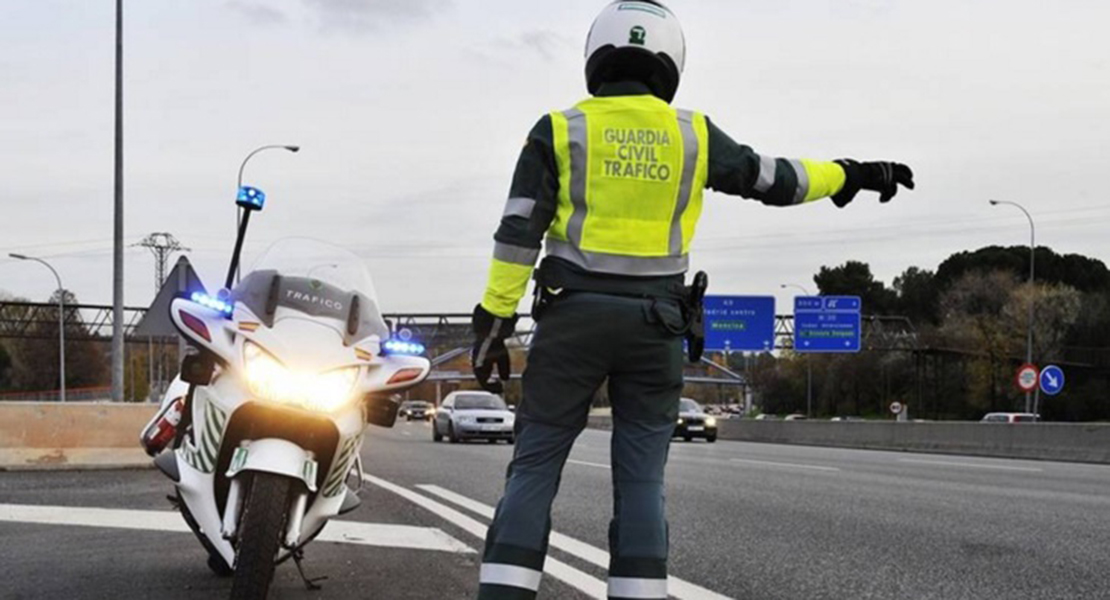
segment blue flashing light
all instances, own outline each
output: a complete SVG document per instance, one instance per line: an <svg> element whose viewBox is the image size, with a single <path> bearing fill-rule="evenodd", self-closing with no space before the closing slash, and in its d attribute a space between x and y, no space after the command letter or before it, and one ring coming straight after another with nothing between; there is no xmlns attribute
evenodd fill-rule
<svg viewBox="0 0 1110 600"><path fill-rule="evenodd" d="M248 186L244 186L239 189L236 203L241 206L249 210L262 210L265 204L266 194L260 189Z"/></svg>
<svg viewBox="0 0 1110 600"><path fill-rule="evenodd" d="M382 346L387 354L406 355L416 356L423 355L426 349L424 345L416 342L409 342L391 339L386 341Z"/></svg>
<svg viewBox="0 0 1110 600"><path fill-rule="evenodd" d="M233 303L210 297L200 292L196 292L191 295L191 300L196 303L217 311L225 315L229 316L233 313L234 307Z"/></svg>

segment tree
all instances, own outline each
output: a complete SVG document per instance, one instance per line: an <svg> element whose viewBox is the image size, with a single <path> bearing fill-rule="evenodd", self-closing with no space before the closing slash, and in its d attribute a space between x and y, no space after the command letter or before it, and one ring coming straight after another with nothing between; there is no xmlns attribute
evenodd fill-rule
<svg viewBox="0 0 1110 600"><path fill-rule="evenodd" d="M938 324L939 310L938 306L940 291L937 286L936 277L932 271L921 269L917 267L910 267L900 275L894 279L893 287L897 294L896 311L899 315L908 317L917 327Z"/></svg>
<svg viewBox="0 0 1110 600"><path fill-rule="evenodd" d="M4 344L0 343L0 390L10 389L11 385L11 373L13 366L13 360L10 354Z"/></svg>
<svg viewBox="0 0 1110 600"><path fill-rule="evenodd" d="M23 390L40 391L58 389L60 381L57 301L59 292L55 292L49 300L50 308L45 311L45 319L32 325L30 332L34 337L16 340L11 344L11 352L14 357L11 381L12 388ZM67 290L62 290L65 308L64 324L66 335L66 387L89 387L102 384L106 374L106 367L103 353L97 343L85 341L74 341L78 338L86 337L87 331L79 312L75 307L78 303L77 298Z"/></svg>
<svg viewBox="0 0 1110 600"><path fill-rule="evenodd" d="M1007 308L1011 303L1011 296L1017 286L1016 277L1007 271L970 272L962 276L942 297L943 324L941 330L943 337L961 349L977 355L970 364L971 384L969 404L976 408L994 411L1011 408L1002 404L1009 379L1010 357L1018 355L1022 346L1019 333L1025 330L1015 328Z"/></svg>
<svg viewBox="0 0 1110 600"><path fill-rule="evenodd" d="M869 314L890 315L898 297L893 291L886 288L884 283L875 279L867 263L856 261L849 261L842 265L830 268L823 265L814 279L822 295L843 295L860 296L863 303L863 311Z"/></svg>
<svg viewBox="0 0 1110 600"><path fill-rule="evenodd" d="M1044 364L1048 361L1059 360L1069 332L1078 319L1082 303L1082 295L1072 287L1060 284L1032 286L1025 284L1013 291L1009 302L1003 311L1010 327L1019 331L1027 331L1029 319L1029 303L1034 302L1033 336L1034 342L1033 354L1034 361Z"/></svg>
<svg viewBox="0 0 1110 600"><path fill-rule="evenodd" d="M1048 248L1038 247L1035 251L1037 282L1066 284L1082 292L1104 291L1110 293L1110 271L1102 261L1076 254L1060 255ZM939 266L936 277L940 288L945 290L966 273L976 271L1006 271L1022 279L1028 278L1030 253L1028 246L1001 247L989 246L970 252L961 252L952 255Z"/></svg>

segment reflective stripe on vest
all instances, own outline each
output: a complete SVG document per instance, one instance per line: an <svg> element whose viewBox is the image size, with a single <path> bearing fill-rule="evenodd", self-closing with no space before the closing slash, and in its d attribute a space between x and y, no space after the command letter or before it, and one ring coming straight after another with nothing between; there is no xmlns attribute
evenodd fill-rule
<svg viewBox="0 0 1110 600"><path fill-rule="evenodd" d="M686 271L689 264L687 255L701 209L707 173L707 127L703 116L690 111L676 111L660 99L644 96L589 99L570 110L552 114L555 147L560 178L559 205L547 241L547 253L570 261L590 271L637 276L673 275Z"/></svg>

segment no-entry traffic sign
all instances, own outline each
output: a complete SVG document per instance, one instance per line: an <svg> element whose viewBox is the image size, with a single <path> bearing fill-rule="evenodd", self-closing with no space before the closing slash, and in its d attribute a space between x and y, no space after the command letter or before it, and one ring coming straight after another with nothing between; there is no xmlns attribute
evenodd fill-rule
<svg viewBox="0 0 1110 600"><path fill-rule="evenodd" d="M1018 388L1025 392L1032 392L1038 387L1040 371L1036 365L1026 364L1019 368L1016 375L1016 381Z"/></svg>

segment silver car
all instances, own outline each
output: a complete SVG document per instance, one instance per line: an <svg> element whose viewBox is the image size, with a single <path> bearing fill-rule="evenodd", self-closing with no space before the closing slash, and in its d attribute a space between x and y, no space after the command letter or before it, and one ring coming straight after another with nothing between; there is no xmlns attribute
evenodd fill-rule
<svg viewBox="0 0 1110 600"><path fill-rule="evenodd" d="M432 422L433 441L440 442L445 437L452 443L470 439L485 439L493 444L498 440L506 440L511 445L514 441L513 429L516 417L508 408L501 397L487 392L475 391L461 391L449 394L436 412Z"/></svg>

